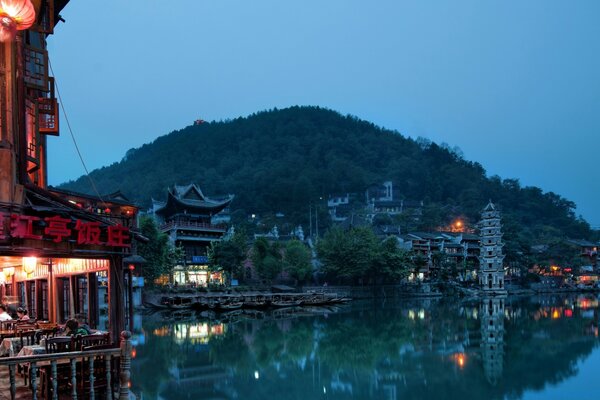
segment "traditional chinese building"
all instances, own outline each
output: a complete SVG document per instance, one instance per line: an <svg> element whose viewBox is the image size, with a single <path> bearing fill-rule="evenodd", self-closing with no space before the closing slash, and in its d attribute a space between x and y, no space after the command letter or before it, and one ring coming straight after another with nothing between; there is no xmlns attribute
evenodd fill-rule
<svg viewBox="0 0 600 400"><path fill-rule="evenodd" d="M47 188L47 137L59 135L58 103L55 97L55 81L49 74L46 39L53 31L68 0L9 0L0 2L0 102L0 290L3 299L27 307L32 318L60 323L76 316L86 320L91 327L108 328L114 341L118 340L120 330L124 329L126 310L129 297L126 292L131 280L131 266L123 260L130 260L134 224L138 209L119 193L103 196L91 196ZM101 315L98 305L103 300L108 300L108 315ZM99 286L106 286L105 290L99 291Z"/></svg>
<svg viewBox="0 0 600 400"><path fill-rule="evenodd" d="M505 274L503 263L504 256L502 250L503 245L502 240L500 213L496 208L494 204L490 201L482 212L482 220L480 223L480 265L479 282L482 289L486 294L503 294L507 292L504 286Z"/></svg>
<svg viewBox="0 0 600 400"><path fill-rule="evenodd" d="M212 279L220 280L219 275L211 277L208 271L208 263L207 250L211 242L220 240L226 233L226 225L212 224L212 218L225 209L231 202L235 196L231 195L219 200L214 200L206 197L196 183L185 186L175 186L168 190L166 202L153 201L153 207L152 212L158 221L160 230L168 235L174 245L183 248L185 255L180 264L175 267L173 280L180 284L192 282L201 285L206 285Z"/></svg>

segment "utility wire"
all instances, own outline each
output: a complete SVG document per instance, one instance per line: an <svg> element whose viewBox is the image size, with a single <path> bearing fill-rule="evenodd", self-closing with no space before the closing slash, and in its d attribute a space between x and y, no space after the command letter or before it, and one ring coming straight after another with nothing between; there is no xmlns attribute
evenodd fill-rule
<svg viewBox="0 0 600 400"><path fill-rule="evenodd" d="M65 109L56 78L56 74L54 73L49 57L48 62L50 70L54 78L54 82L59 102L72 140L79 158L84 169L87 177L94 191L105 207L107 205L102 197L99 192L94 181L91 176L81 153L69 121L67 113Z"/></svg>

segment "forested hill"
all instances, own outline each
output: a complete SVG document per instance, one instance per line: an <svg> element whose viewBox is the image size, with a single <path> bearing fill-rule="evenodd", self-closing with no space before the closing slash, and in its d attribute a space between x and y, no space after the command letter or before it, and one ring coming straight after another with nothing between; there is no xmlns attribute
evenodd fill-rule
<svg viewBox="0 0 600 400"><path fill-rule="evenodd" d="M363 193L368 185L390 180L402 191L404 199L425 200L429 225L463 214L475 222L480 209L491 199L500 205L505 215L505 225L521 226L529 239L546 235L585 238L591 235L589 224L574 215L575 204L554 193L545 193L537 187L520 187L518 180L488 177L480 164L462 159L460 152L423 140L414 140L359 119L319 107L293 107L281 110L271 110L224 122L208 122L175 131L139 148L129 150L121 162L91 172L101 194L119 189L131 199L147 207L151 198L164 199L168 185L197 182L207 195L236 194L232 209L242 209L249 213L282 212L297 221L308 220L308 204L331 193ZM91 193L87 178L82 177L60 187L83 192Z"/></svg>

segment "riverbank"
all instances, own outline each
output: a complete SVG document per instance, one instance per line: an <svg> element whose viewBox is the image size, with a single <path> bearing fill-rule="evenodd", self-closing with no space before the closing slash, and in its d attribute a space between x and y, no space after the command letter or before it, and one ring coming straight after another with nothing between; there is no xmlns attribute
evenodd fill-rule
<svg viewBox="0 0 600 400"><path fill-rule="evenodd" d="M269 298L273 296L283 296L295 301L312 294L320 294L333 298L369 299L374 298L427 298L450 297L480 297L484 294L476 287L466 287L457 284L441 283L423 283L418 284L381 285L371 286L304 286L296 288L289 288L288 293L277 292L268 287L254 287L234 288L213 290L181 287L177 288L151 289L144 292L143 298L145 304L159 305L163 297L174 297L194 299L200 303L209 304L213 299L225 296L241 297L265 296ZM525 288L513 285L507 287L506 295L527 295L573 293L599 293L600 289L592 288L562 287L547 287L541 286L534 288Z"/></svg>

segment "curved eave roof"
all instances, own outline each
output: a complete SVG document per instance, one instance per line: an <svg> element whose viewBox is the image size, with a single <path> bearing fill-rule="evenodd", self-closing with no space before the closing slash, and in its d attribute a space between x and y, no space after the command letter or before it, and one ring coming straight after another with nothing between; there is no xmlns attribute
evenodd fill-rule
<svg viewBox="0 0 600 400"><path fill-rule="evenodd" d="M166 203L161 207L156 209L155 213L164 215L175 213L179 211L187 211L188 213L207 214L215 214L221 211L230 204L234 197L232 194L226 199L220 202L208 200L189 200L177 198L173 193L169 192L168 194Z"/></svg>

